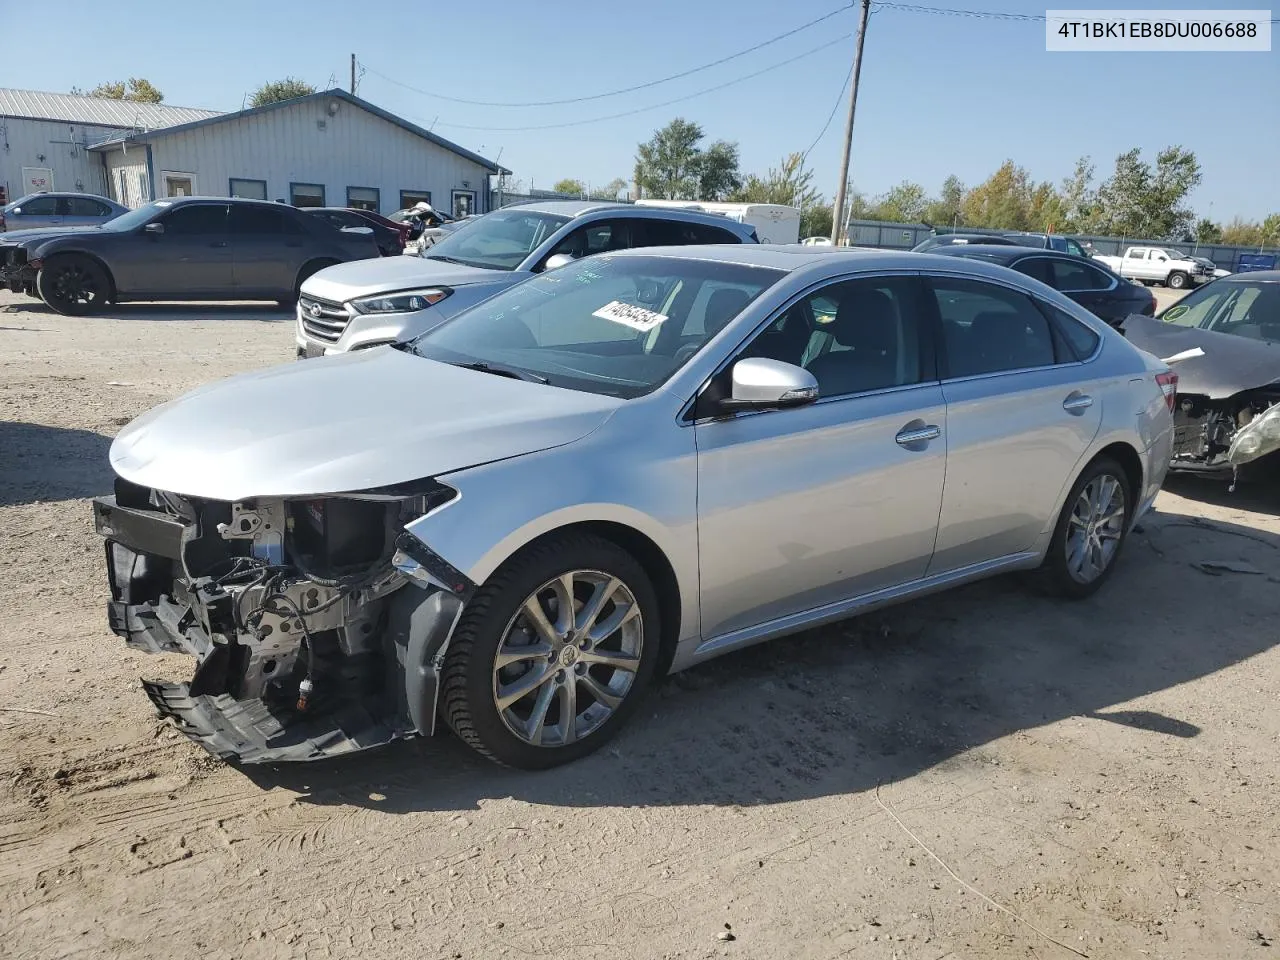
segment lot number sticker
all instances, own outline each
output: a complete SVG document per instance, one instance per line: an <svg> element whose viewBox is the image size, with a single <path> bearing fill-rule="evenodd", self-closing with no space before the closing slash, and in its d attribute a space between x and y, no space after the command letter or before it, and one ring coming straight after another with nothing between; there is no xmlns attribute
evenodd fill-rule
<svg viewBox="0 0 1280 960"><path fill-rule="evenodd" d="M593 312L593 316L619 323L641 332L648 332L667 320L667 316L638 306L615 300Z"/></svg>

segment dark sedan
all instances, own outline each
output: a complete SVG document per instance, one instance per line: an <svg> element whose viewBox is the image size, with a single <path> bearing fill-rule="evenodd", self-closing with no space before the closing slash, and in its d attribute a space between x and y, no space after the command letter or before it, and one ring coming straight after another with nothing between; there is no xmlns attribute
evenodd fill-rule
<svg viewBox="0 0 1280 960"><path fill-rule="evenodd" d="M300 208L307 214L321 219L340 229L351 227L369 227L372 231L380 253L384 256L402 255L406 242L410 239L411 229L407 223L398 223L372 211L350 208L326 207Z"/></svg>
<svg viewBox="0 0 1280 960"><path fill-rule="evenodd" d="M292 304L303 281L324 267L379 255L371 230L342 230L287 205L242 199L178 198L155 201L95 228L18 231L0 236L0 261L4 282L11 290L39 297L60 314L87 314L100 310L106 303L154 300L270 300Z"/></svg>
<svg viewBox="0 0 1280 960"><path fill-rule="evenodd" d="M1134 314L1154 316L1156 301L1150 290L1121 277L1094 260L1050 250L983 244L964 244L938 247L928 252L933 254L983 260L1004 265L1053 287L1113 326L1119 326L1125 317Z"/></svg>

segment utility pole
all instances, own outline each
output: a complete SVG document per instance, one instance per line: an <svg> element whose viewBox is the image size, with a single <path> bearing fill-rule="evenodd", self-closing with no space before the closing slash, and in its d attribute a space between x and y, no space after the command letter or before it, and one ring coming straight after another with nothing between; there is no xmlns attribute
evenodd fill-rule
<svg viewBox="0 0 1280 960"><path fill-rule="evenodd" d="M864 40L870 12L871 0L862 0L852 71L852 77L845 137L840 168L840 174L833 211L831 242L835 244L839 244L841 228L845 221L844 212L846 197L851 148Z"/></svg>
<svg viewBox="0 0 1280 960"><path fill-rule="evenodd" d="M350 93L354 96L356 92L356 56L353 52L350 57Z"/></svg>

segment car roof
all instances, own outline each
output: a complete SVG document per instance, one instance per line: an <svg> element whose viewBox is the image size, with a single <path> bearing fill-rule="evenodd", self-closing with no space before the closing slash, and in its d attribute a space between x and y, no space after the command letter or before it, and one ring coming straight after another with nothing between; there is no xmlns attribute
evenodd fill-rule
<svg viewBox="0 0 1280 960"><path fill-rule="evenodd" d="M629 216L650 219L678 220L720 226L736 225L741 233L750 230L749 226L722 214L684 208L651 206L619 202L576 200L540 200L504 206L501 210L529 211L537 213L544 213L575 218L598 212L615 212L626 211Z"/></svg>
<svg viewBox="0 0 1280 960"><path fill-rule="evenodd" d="M1255 280L1270 282L1275 282L1280 281L1280 270L1264 270L1260 271L1244 271L1231 274L1224 277L1218 278L1218 282L1235 282Z"/></svg>
<svg viewBox="0 0 1280 960"><path fill-rule="evenodd" d="M1061 251L1051 249L1004 244L969 244L946 245L938 249L937 254L941 256L960 257L976 253L989 259L1000 258L1007 262L1029 255L1048 256L1077 261L1084 258Z"/></svg>

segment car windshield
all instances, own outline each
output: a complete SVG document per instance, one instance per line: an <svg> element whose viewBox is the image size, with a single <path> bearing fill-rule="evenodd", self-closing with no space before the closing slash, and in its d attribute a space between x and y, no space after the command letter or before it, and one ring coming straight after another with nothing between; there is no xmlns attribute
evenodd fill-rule
<svg viewBox="0 0 1280 960"><path fill-rule="evenodd" d="M749 303L785 275L783 271L746 265L668 257L602 255L581 260L515 285L414 340L409 348L422 357L594 393L630 398L648 393L672 375Z"/></svg>
<svg viewBox="0 0 1280 960"><path fill-rule="evenodd" d="M153 202L115 217L102 224L102 229L112 231L129 231L149 221L171 206L171 202L162 200Z"/></svg>
<svg viewBox="0 0 1280 960"><path fill-rule="evenodd" d="M568 221L566 217L543 213L502 210L487 214L461 226L430 248L427 258L482 268L511 271L517 267L552 234Z"/></svg>
<svg viewBox="0 0 1280 960"><path fill-rule="evenodd" d="M1160 319L1180 326L1195 327L1257 340L1280 341L1280 281L1218 281L1199 288L1162 313Z"/></svg>

